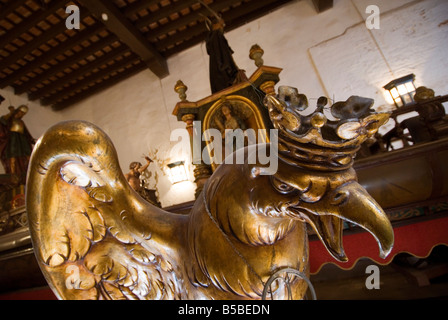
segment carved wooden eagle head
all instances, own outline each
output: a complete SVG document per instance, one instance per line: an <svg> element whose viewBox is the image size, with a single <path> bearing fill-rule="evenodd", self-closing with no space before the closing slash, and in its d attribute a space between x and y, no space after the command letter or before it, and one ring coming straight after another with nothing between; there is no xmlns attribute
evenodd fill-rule
<svg viewBox="0 0 448 320"><path fill-rule="evenodd" d="M357 181L356 171L352 168L356 153L364 141L374 135L380 127L388 121L389 113L377 113L372 110L374 100L357 96L351 96L345 101L335 103L327 108L328 100L324 97L317 99L317 108L306 116L299 114L308 108L308 101L305 95L298 93L297 89L283 86L279 88L278 96L267 95L266 101L274 127L278 129L278 142L279 164L277 172L269 177L270 186L289 200L282 203L280 214L304 221L310 224L333 257L341 261L347 260L342 243L343 221L349 222L364 228L374 236L379 245L381 257L386 257L392 249L394 241L393 230L388 218L380 206ZM259 199L268 199L260 194ZM332 119L327 118L329 112Z"/></svg>

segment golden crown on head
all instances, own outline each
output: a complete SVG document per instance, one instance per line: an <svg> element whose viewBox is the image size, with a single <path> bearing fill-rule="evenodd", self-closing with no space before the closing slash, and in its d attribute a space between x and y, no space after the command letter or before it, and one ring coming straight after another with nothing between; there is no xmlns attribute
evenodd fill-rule
<svg viewBox="0 0 448 320"><path fill-rule="evenodd" d="M315 111L308 115L302 115L298 112L308 109L308 98L303 94L299 94L296 88L281 85L278 90L278 96L267 95L265 103L269 110L269 114L275 129L278 129L279 150L279 157L286 162L311 169L333 171L345 170L352 166L354 158L362 143L376 133L380 127L388 121L390 113L377 113L371 109L375 100L357 96L351 96L346 101L334 103L330 108L331 114L336 120L329 120L324 113L324 109L329 100L323 96L318 99Z"/></svg>

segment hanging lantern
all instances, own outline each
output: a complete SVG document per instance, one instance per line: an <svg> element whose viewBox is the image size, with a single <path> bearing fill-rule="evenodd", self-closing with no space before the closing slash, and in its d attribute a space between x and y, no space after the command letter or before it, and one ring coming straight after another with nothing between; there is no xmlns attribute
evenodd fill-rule
<svg viewBox="0 0 448 320"><path fill-rule="evenodd" d="M166 166L168 166L169 178L172 184L174 184L188 180L188 178L186 170L184 163L184 161L176 161L178 162L171 163Z"/></svg>
<svg viewBox="0 0 448 320"><path fill-rule="evenodd" d="M393 80L383 87L388 90L397 108L414 103L414 96L416 88L414 84L415 76L414 74L409 74L409 75Z"/></svg>

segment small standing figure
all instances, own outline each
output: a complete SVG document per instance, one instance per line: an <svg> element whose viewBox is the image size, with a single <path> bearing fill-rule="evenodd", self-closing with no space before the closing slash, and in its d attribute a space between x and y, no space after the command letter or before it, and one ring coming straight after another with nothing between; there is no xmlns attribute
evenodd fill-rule
<svg viewBox="0 0 448 320"><path fill-rule="evenodd" d="M128 182L132 188L136 191L140 193L142 192L143 187L141 183L140 176L148 167L152 161L149 157L145 156L145 160L148 162L144 165L143 165L139 162L132 162L129 167L130 170L125 176Z"/></svg>
<svg viewBox="0 0 448 320"><path fill-rule="evenodd" d="M147 162L144 166L139 162L133 162L129 165L130 170L125 176L128 182L133 189L138 192L141 197L152 204L156 206L161 207L161 205L157 198L156 194L156 190L151 190L144 187L144 181L139 178L153 161L153 160L146 156L145 157Z"/></svg>
<svg viewBox="0 0 448 320"><path fill-rule="evenodd" d="M31 135L22 119L24 115L28 112L28 107L24 105L20 105L16 110L13 106L9 107L9 113L0 118L0 157L6 173L18 176L23 184L25 183L27 169L33 147L35 143L35 139Z"/></svg>

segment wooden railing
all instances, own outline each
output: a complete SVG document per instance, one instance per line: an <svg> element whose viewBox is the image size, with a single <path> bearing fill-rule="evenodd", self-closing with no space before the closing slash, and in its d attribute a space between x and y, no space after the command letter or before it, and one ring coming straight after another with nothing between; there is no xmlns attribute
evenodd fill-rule
<svg viewBox="0 0 448 320"><path fill-rule="evenodd" d="M413 145L437 140L448 135L448 117L446 115L443 103L448 101L448 95L444 95L429 99L422 102L417 102L395 109L391 114L391 119L395 122L395 126L386 133L382 135L378 134L375 137L377 141L367 143L363 145L357 157L362 158L376 154L395 150L408 147Z"/></svg>

